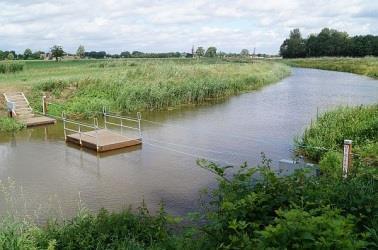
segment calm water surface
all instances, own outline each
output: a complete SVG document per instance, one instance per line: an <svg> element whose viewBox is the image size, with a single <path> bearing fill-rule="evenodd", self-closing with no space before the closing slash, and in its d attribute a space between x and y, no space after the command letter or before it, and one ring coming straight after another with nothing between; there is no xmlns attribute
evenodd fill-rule
<svg viewBox="0 0 378 250"><path fill-rule="evenodd" d="M181 215L198 208L199 191L204 188L216 186L214 176L196 165L196 158L208 158L223 164L233 164L238 165L245 161L252 165L258 163L262 150L276 165L278 160L292 158L293 138L301 133L316 115L339 105L357 105L378 102L378 81L353 74L307 69L293 69L293 74L284 80L256 92L239 95L216 104L161 112L143 113L143 118L154 123L146 121L142 123L145 142L144 146L98 155L66 144L63 139L62 124L41 128L28 129L13 136L0 135L0 179L5 180L9 177L23 188L16 191L15 209L33 211L40 210L69 217L77 212L79 199L89 209L95 211L103 207L112 210L117 210L131 205L136 208L144 200L152 210L158 209L160 201L164 201L168 212ZM1 200L0 208L5 208L5 203Z"/></svg>

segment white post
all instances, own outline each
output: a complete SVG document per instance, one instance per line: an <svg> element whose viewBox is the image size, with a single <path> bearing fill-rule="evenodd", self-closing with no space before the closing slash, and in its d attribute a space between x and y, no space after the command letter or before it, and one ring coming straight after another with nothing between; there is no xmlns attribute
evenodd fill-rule
<svg viewBox="0 0 378 250"><path fill-rule="evenodd" d="M352 144L352 140L344 140L344 146L343 163L343 177L346 179L351 166L351 158Z"/></svg>
<svg viewBox="0 0 378 250"><path fill-rule="evenodd" d="M46 96L42 96L42 102L43 114L46 115L47 109Z"/></svg>
<svg viewBox="0 0 378 250"><path fill-rule="evenodd" d="M141 124L141 113L139 112L137 112L138 122L138 127L140 140L142 140Z"/></svg>
<svg viewBox="0 0 378 250"><path fill-rule="evenodd" d="M62 118L63 122L64 134L65 141L67 141L66 125L66 118L64 112L62 112Z"/></svg>

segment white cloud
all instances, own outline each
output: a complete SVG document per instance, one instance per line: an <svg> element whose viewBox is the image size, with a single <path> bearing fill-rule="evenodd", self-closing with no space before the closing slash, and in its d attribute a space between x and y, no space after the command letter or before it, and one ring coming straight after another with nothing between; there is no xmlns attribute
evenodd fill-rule
<svg viewBox="0 0 378 250"><path fill-rule="evenodd" d="M252 50L255 46L258 52L276 53L282 41L292 28L300 28L304 35L319 32L321 28L328 27L346 31L352 35L369 33L378 34L378 1L362 0L312 0L308 1L296 0L279 1L275 0L236 0L232 1L220 0L195 0L191 1L177 0L91 0L56 0L52 1L42 0L0 0L0 49L6 50L13 49L21 52L28 47L34 50L48 50L53 44L60 44L68 51L75 51L79 44L84 44L87 50L105 50L112 53L126 50L159 51L190 51L192 45L199 46L207 46L214 45L223 51L240 51L243 47Z"/></svg>

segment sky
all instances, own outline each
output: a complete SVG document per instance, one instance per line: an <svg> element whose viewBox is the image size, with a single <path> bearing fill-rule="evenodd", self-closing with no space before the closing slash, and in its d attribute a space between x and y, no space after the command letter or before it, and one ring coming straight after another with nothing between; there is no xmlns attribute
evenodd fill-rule
<svg viewBox="0 0 378 250"><path fill-rule="evenodd" d="M74 53L80 44L84 45L86 51L103 50L109 53L118 53L122 51L167 52L173 51L190 52L192 47L204 46L202 47L214 46L225 52L239 52L245 48L251 51L256 47L256 53L277 54L280 45L292 29L299 28L305 38L310 33L318 33L322 28L327 27L348 32L351 36L371 34L378 35L378 0L277 0L208 0L194 1L172 0L11 0L0 0L0 50L15 50L20 53L27 49L47 51L55 44L62 45L65 51Z"/></svg>

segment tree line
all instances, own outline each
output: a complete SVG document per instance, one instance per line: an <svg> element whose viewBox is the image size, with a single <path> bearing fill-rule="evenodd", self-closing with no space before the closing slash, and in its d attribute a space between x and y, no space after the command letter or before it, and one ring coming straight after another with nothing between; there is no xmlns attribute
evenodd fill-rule
<svg viewBox="0 0 378 250"><path fill-rule="evenodd" d="M63 46L55 45L49 49L50 51L46 53L42 51L37 51L33 52L30 48L25 49L24 53L18 54L14 51L0 51L0 60L24 60L53 59L58 60L66 56L70 56L78 59L83 58L94 59L117 58L184 58L182 57L190 58L197 57L195 58L207 57L211 58L218 57L247 57L251 55L247 49L242 49L240 53L227 53L218 51L216 47L211 46L206 49L201 46L195 49L192 49L191 53L172 52L158 53L147 53L139 51L124 51L119 54L110 54L105 51L91 51L87 52L82 44L79 46L75 54L70 54L64 51ZM269 56L264 54L258 54L255 56Z"/></svg>
<svg viewBox="0 0 378 250"><path fill-rule="evenodd" d="M378 36L370 35L361 35L350 37L347 32L336 31L335 29L323 28L319 34L310 34L307 38L303 38L299 29L295 29L290 32L289 38L285 39L280 48L280 55L284 58L299 58L310 57L333 56L339 57L342 56L356 57L371 56L378 56Z"/></svg>

